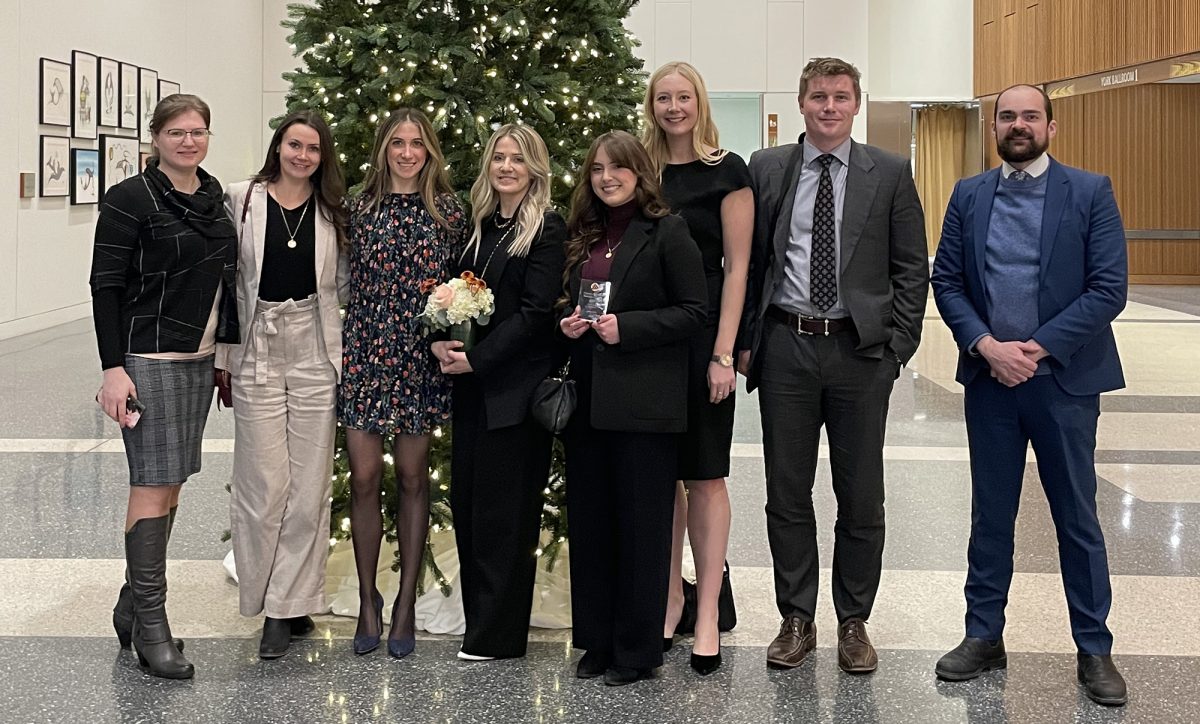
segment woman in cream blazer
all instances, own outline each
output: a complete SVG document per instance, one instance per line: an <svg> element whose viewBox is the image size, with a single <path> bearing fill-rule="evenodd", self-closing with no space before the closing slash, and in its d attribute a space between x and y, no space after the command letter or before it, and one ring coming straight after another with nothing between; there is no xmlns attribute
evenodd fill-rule
<svg viewBox="0 0 1200 724"><path fill-rule="evenodd" d="M217 354L218 381L230 386L236 423L231 505L231 531L239 584L240 613L247 616L266 614L260 649L262 659L278 658L286 652L291 638L313 630L310 614L325 612L324 574L328 550L331 479L334 448L336 388L341 376L341 324L339 308L346 281L344 184L329 129L319 115L304 110L287 116L274 133L263 169L251 180L230 185L225 197L226 208L238 231L237 308L244 333L240 345L220 345Z"/></svg>

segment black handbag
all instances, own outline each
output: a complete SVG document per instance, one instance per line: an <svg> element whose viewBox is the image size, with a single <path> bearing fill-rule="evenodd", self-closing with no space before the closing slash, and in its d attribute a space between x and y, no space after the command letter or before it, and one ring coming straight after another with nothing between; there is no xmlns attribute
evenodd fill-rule
<svg viewBox="0 0 1200 724"><path fill-rule="evenodd" d="M556 374L541 381L534 390L531 402L531 414L536 421L553 434L561 434L565 429L577 405L577 395L575 381L568 378L569 363Z"/></svg>
<svg viewBox="0 0 1200 724"><path fill-rule="evenodd" d="M718 598L718 630L722 632L730 631L737 626L737 616L731 584L729 566L727 560L724 565L723 576ZM697 614L697 592L696 585L685 578L683 582L684 603L683 612L675 630L676 634L685 635L694 633Z"/></svg>

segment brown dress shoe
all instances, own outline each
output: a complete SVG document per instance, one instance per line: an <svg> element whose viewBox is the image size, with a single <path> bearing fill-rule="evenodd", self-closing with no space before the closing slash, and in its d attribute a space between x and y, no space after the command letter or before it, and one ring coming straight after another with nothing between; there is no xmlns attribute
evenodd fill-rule
<svg viewBox="0 0 1200 724"><path fill-rule="evenodd" d="M816 645L816 628L814 623L803 620L794 615L785 617L782 622L779 633L769 646L767 652L767 665L775 668L794 668L803 663L808 652L812 651Z"/></svg>
<svg viewBox="0 0 1200 724"><path fill-rule="evenodd" d="M869 673L876 670L878 663L877 654L865 631L865 621L858 618L851 618L839 625L838 662L840 668L847 673Z"/></svg>

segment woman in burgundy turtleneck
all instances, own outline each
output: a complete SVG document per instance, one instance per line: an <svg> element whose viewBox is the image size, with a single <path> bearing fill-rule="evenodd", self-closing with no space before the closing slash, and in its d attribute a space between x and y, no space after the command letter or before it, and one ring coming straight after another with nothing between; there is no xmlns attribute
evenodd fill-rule
<svg viewBox="0 0 1200 724"><path fill-rule="evenodd" d="M579 402L566 432L568 506L571 511L571 564L574 645L587 651L576 666L579 678L603 677L608 685L624 685L646 678L662 663L661 629L666 607L678 434L686 429L688 338L701 330L705 317L707 292L700 254L682 218L668 214L651 162L641 144L627 132L615 131L596 138L583 165L591 177L574 191L568 227L566 288L559 328L570 346L570 377L576 381ZM588 287L608 285L607 304L600 314L585 313L578 303L585 279Z"/></svg>

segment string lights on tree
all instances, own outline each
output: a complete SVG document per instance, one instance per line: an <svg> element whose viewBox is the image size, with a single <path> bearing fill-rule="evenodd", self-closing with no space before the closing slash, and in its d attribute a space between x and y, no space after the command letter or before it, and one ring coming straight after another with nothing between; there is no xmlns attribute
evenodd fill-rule
<svg viewBox="0 0 1200 724"><path fill-rule="evenodd" d="M437 130L453 185L464 199L478 172L482 149L495 129L506 123L529 124L539 131L551 151L554 201L564 210L586 151L596 135L615 129L634 131L645 79L642 64L631 52L638 42L621 24L638 0L513 0L487 2L458 0L320 0L313 5L289 5L290 44L303 66L283 76L292 86L286 97L288 111L310 109L322 112L330 123L339 156L351 187L360 184L371 162L369 156L378 123L400 106L425 110ZM567 539L562 445L555 443L553 467L544 492L542 545L534 552L551 569L561 546ZM432 531L454 529L448 494L452 484L449 426L435 430L430 455ZM349 468L343 431L339 428L332 493L331 544L349 538ZM395 543L396 477L388 460L381 485L387 541ZM426 545L425 564L444 593L449 594L449 582L436 565L432 549Z"/></svg>

